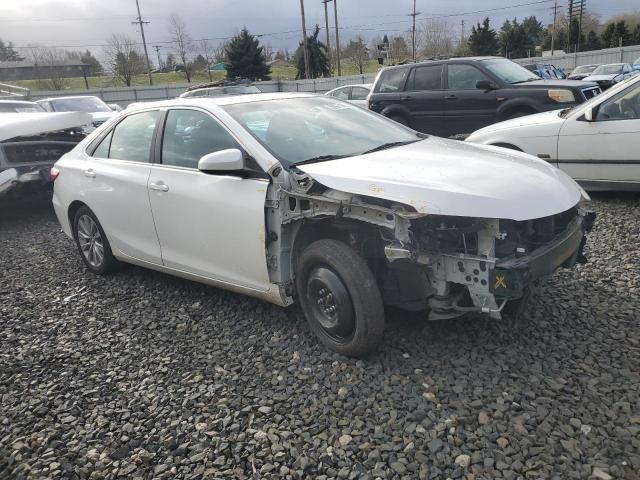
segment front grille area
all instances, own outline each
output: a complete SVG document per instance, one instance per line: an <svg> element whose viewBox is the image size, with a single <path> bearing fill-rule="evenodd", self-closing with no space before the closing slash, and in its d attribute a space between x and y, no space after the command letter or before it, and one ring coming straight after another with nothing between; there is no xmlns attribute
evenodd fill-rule
<svg viewBox="0 0 640 480"><path fill-rule="evenodd" d="M537 219L525 221L500 220L500 231L507 234L505 238L496 242L496 258L502 258L507 257L516 253L516 248L522 248L528 253L550 242L558 235L565 231L568 226L577 214L576 208L572 208L564 212L555 215Z"/></svg>

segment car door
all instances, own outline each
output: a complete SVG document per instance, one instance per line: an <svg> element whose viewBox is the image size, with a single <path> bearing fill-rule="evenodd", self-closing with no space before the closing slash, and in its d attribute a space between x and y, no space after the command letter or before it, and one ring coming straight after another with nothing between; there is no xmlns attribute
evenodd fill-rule
<svg viewBox="0 0 640 480"><path fill-rule="evenodd" d="M147 188L147 183L151 171L152 151L151 147L157 132L157 126L160 113L157 109L128 115L106 134L94 148L82 168L83 187L80 198L91 208L98 218L117 256L121 255L156 264L161 264L161 251L152 217Z"/></svg>
<svg viewBox="0 0 640 480"><path fill-rule="evenodd" d="M448 63L447 68L447 90L444 96L445 110L445 124L447 132L454 132L451 134L461 134L470 133L478 129L496 122L497 100L496 90L482 90L475 87L478 81L492 81L489 77L472 64L456 63Z"/></svg>
<svg viewBox="0 0 640 480"><path fill-rule="evenodd" d="M260 178L242 178L226 172L219 174L203 173L197 169L199 159L206 154L230 148L242 148L230 133L210 113L197 109L177 108L167 111L162 138L158 138L160 154L160 162L153 165L148 184L152 211L161 247L163 265L174 269L226 283L263 291L267 290L269 283L265 251L265 202L268 180Z"/></svg>
<svg viewBox="0 0 640 480"><path fill-rule="evenodd" d="M369 93L369 89L364 87L358 86L353 86L351 90L351 94L350 101L353 104L366 109L368 108L367 102L367 98Z"/></svg>
<svg viewBox="0 0 640 480"><path fill-rule="evenodd" d="M401 103L409 110L411 118L410 123L412 127L421 132L437 135L442 135L446 133L443 123L444 117L444 99L443 80L444 64L432 64L413 68L407 81L405 91L400 97Z"/></svg>
<svg viewBox="0 0 640 480"><path fill-rule="evenodd" d="M329 96L342 100L347 101L350 99L351 91L351 86L346 86L335 89L330 94L329 92Z"/></svg>
<svg viewBox="0 0 640 480"><path fill-rule="evenodd" d="M592 122L585 121L583 116L565 122L560 132L558 147L558 161L560 168L576 179L597 182L623 182L640 184L640 82L636 82L594 108Z"/></svg>

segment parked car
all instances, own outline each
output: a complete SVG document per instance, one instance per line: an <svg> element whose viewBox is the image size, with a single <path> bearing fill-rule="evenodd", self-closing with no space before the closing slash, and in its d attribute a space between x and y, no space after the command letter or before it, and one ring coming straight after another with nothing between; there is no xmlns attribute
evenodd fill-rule
<svg viewBox="0 0 640 480"><path fill-rule="evenodd" d="M53 205L64 232L74 240L89 271L105 275L120 260L239 292L283 306L298 301L315 334L334 351L355 356L369 353L382 338L385 304L412 310L429 309L431 319L453 318L472 311L497 319L509 310L516 312L524 303L531 284L561 266L571 266L581 258L581 250L591 217L584 208L585 194L571 178L546 163L522 153L425 136L371 112L329 97L290 93L175 100L139 105L103 126L55 164Z"/></svg>
<svg viewBox="0 0 640 480"><path fill-rule="evenodd" d="M637 72L640 72L640 56L639 58L635 60L636 61L632 64L632 68Z"/></svg>
<svg viewBox="0 0 640 480"><path fill-rule="evenodd" d="M110 109L115 112L120 112L124 109L118 104L116 103L111 103L107 104Z"/></svg>
<svg viewBox="0 0 640 480"><path fill-rule="evenodd" d="M262 92L248 80L242 79L244 80L225 80L196 85L188 88L187 91L180 95L179 98L181 98L215 96L228 95L242 95L260 93Z"/></svg>
<svg viewBox="0 0 640 480"><path fill-rule="evenodd" d="M573 80L582 80L589 76L594 70L601 65L595 64L590 65L584 65L576 67L573 71L569 74L568 79Z"/></svg>
<svg viewBox="0 0 640 480"><path fill-rule="evenodd" d="M378 74L369 98L369 109L423 132L443 136L468 133L497 121L578 104L599 93L601 89L593 83L564 80L543 80L516 63L500 57L475 57L438 60L385 68Z"/></svg>
<svg viewBox="0 0 640 480"><path fill-rule="evenodd" d="M357 84L355 85L347 85L336 88L325 93L325 95L347 101L363 108L368 108L367 98L372 88L372 84Z"/></svg>
<svg viewBox="0 0 640 480"><path fill-rule="evenodd" d="M636 74L630 64L622 63L615 64L601 65L583 80L586 81L596 82L603 91L618 83L631 77Z"/></svg>
<svg viewBox="0 0 640 480"><path fill-rule="evenodd" d="M83 112L91 114L92 118L91 127L85 130L88 133L102 124L107 120L111 118L117 114L106 103L96 96L68 96L66 97L57 97L42 99L37 101L44 109L50 112Z"/></svg>
<svg viewBox="0 0 640 480"><path fill-rule="evenodd" d="M0 100L0 114L7 113L38 113L47 112L40 105L34 102L29 101L15 100Z"/></svg>
<svg viewBox="0 0 640 480"><path fill-rule="evenodd" d="M535 155L557 166L575 179L587 189L596 190L626 189L640 190L640 76L615 86L596 98L574 108L534 115L501 123L479 130L466 139L470 142L507 147Z"/></svg>
<svg viewBox="0 0 640 480"><path fill-rule="evenodd" d="M549 64L543 64L536 63L532 64L524 64L523 67L539 76L540 78L545 79L566 79L567 77L564 72L553 65Z"/></svg>
<svg viewBox="0 0 640 480"><path fill-rule="evenodd" d="M54 162L74 147L84 138L83 126L91 122L91 117L83 113L53 113L39 112L26 115L22 113L5 113L0 116L0 196L7 194L14 196L35 194L50 189L51 183L49 171Z"/></svg>

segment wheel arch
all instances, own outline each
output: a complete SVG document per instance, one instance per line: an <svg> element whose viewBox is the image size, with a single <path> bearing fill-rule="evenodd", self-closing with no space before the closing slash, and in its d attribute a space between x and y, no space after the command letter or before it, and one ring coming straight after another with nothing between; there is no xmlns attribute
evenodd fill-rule
<svg viewBox="0 0 640 480"><path fill-rule="evenodd" d="M83 202L78 200L73 200L70 204L67 210L67 214L70 228L73 236L75 239L76 234L74 226L74 222L75 216L78 210L82 207L86 207L90 209L90 207Z"/></svg>
<svg viewBox="0 0 640 480"><path fill-rule="evenodd" d="M499 121L507 120L513 113L521 111L527 111L531 113L538 113L541 111L534 101L526 99L513 99L515 100L507 101L505 104L501 105L497 112L497 117Z"/></svg>

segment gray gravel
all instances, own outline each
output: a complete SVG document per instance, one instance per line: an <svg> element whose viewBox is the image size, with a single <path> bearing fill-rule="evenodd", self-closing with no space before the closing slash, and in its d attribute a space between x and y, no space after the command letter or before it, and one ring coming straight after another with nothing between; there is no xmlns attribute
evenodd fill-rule
<svg viewBox="0 0 640 480"><path fill-rule="evenodd" d="M588 242L592 263L556 274L530 306L530 320L517 331L503 324L477 319L429 323L397 314L387 324L383 346L377 356L356 362L327 352L313 337L305 323L278 308L256 300L133 267L103 279L86 272L71 242L61 232L48 204L0 212L0 478L268 478L539 479L640 479L640 246L640 196L598 196L598 223Z"/></svg>

